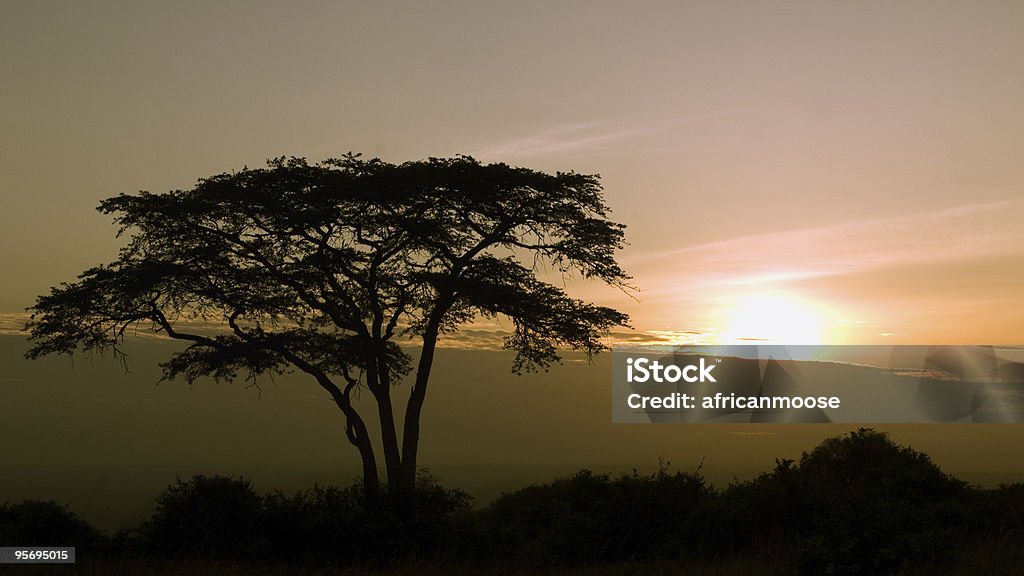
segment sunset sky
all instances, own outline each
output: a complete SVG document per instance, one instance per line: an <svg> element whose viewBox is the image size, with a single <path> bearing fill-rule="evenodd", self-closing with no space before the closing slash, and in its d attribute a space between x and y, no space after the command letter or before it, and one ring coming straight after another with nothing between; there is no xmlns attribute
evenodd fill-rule
<svg viewBox="0 0 1024 576"><path fill-rule="evenodd" d="M877 342L1018 343L1024 340L1024 228L1023 106L1024 7L1013 3L646 3L517 3L485 6L475 2L350 4L206 3L147 4L5 2L0 9L4 120L0 140L0 242L0 312L19 313L47 288L117 254L111 221L93 210L100 200L116 193L189 187L199 178L288 154L318 160L356 150L394 162L463 153L538 169L601 173L614 217L630 226L623 262L639 289L638 301L597 287L576 286L577 293L630 312L638 334L710 341L749 338L810 342Z"/></svg>
<svg viewBox="0 0 1024 576"><path fill-rule="evenodd" d="M143 504L174 476L265 467L354 466L356 453L345 443L341 418L313 384L294 375L269 386L262 400L242 387L154 385L169 342L141 342L130 375L110 359L24 361L23 312L42 293L91 266L115 260L120 242L109 217L94 211L100 201L115 194L190 188L198 179L287 155L318 161L352 151L394 162L459 154L536 169L600 174L614 219L629 226L621 262L639 291L632 295L585 282L569 282L569 293L628 312L635 330L615 333L615 340L697 342L1024 344L1024 3L1020 2L326 2L0 2L0 397L1 498L63 498L53 486L77 483L69 501L116 503L131 489ZM664 456L687 470L708 458L705 470L716 482L751 476L850 426L734 425L637 426L611 424L608 358L591 367L578 355L550 373L515 379L508 353L451 348L488 348L502 324L479 325L446 345L424 413L425 465L580 466L647 466ZM1014 426L893 426L894 438L927 451L944 467L980 483L1024 479L1024 447ZM132 480L143 466L166 466L143 480ZM67 447L67 457L55 463L49 449ZM502 476L507 489L527 482ZM456 486L474 482L451 472Z"/></svg>

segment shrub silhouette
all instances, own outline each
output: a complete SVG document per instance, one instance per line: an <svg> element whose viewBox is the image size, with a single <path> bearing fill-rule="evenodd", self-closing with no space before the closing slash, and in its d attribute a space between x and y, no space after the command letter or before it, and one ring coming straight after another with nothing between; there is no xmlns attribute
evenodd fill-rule
<svg viewBox="0 0 1024 576"><path fill-rule="evenodd" d="M157 498L157 506L152 518L140 527L138 535L141 550L166 556L189 555L254 559L273 558L302 563L347 560L374 561L416 556L433 558L455 546L454 539L465 535L464 520L470 509L470 498L465 492L441 487L426 471L418 475L416 498L397 498L386 494L367 498L361 481L347 488L317 486L288 496L279 492L265 496L257 494L249 481L241 478L198 475L187 481L178 481Z"/></svg>
<svg viewBox="0 0 1024 576"><path fill-rule="evenodd" d="M803 454L798 464L790 460L777 461L776 469L749 482L732 486L723 493L717 534L733 530L725 549L749 547L782 552L791 571L806 574L896 574L906 565L938 565L949 559L950 552L963 537L969 491L965 483L942 472L925 454L895 444L883 433L863 428L843 436L827 439L811 452Z"/></svg>
<svg viewBox="0 0 1024 576"><path fill-rule="evenodd" d="M187 481L179 480L157 498L156 510L150 520L141 526L140 534L144 548L151 552L168 555L187 554L245 557L256 556L266 551L263 523L263 498L254 491L250 482L241 478L198 475Z"/></svg>
<svg viewBox="0 0 1024 576"><path fill-rule="evenodd" d="M359 553L359 543L352 537L359 533L360 527L356 520L356 511L359 507L360 492L351 488L345 489L315 485L311 490L298 492L292 496L287 496L280 492L268 496L265 501L265 516L267 536L275 549L288 561L334 559L351 557Z"/></svg>
<svg viewBox="0 0 1024 576"><path fill-rule="evenodd" d="M345 560L388 560L405 557L435 558L456 547L457 542L468 537L466 519L470 511L470 497L463 491L445 488L426 472L420 471L417 481L416 498L412 499L392 496L386 493L374 498L366 498L361 482L346 488L316 486L312 489L287 496L279 492L267 497L265 501L266 536L271 547L290 561Z"/></svg>
<svg viewBox="0 0 1024 576"><path fill-rule="evenodd" d="M65 507L53 501L26 500L19 503L0 503L0 546L74 546L77 554L103 546L104 538L100 532Z"/></svg>
<svg viewBox="0 0 1024 576"><path fill-rule="evenodd" d="M997 489L987 490L976 490L971 493L970 512L968 528L972 537L979 538L986 538L996 535L1000 537L1020 541L1024 540L1024 483L1002 484Z"/></svg>
<svg viewBox="0 0 1024 576"><path fill-rule="evenodd" d="M998 509L1002 512L996 517L999 521L995 528L1004 533L1011 532L1017 535L1024 536L1024 484L1020 483L1001 485L995 492Z"/></svg>
<svg viewBox="0 0 1024 576"><path fill-rule="evenodd" d="M661 556L677 556L679 545L685 545L697 527L693 520L703 500L709 497L710 491L700 474L679 472L669 473L663 468L648 477L635 473L614 478L586 470L548 484L531 486L502 496L485 511L484 529L489 535L489 547L500 554L518 556L521 560L539 562L552 560L565 563L585 563L630 560Z"/></svg>

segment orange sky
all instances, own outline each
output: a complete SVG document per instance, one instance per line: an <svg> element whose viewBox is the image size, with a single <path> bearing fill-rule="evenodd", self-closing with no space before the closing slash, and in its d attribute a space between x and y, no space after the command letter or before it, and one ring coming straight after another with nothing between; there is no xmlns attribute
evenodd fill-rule
<svg viewBox="0 0 1024 576"><path fill-rule="evenodd" d="M227 4L101 5L4 2L0 9L3 128L0 132L0 312L18 313L49 287L117 254L113 227L93 209L101 199L118 193L186 187L203 177L285 154L319 159L354 150L396 161L461 153L535 168L601 173L615 218L630 226L622 261L640 289L639 302L593 286L574 286L581 294L630 312L639 333L703 339L766 338L784 341L1014 343L1024 342L1024 234L1024 162L1019 161L1024 122L1024 77L1018 68L1024 49L1024 5L1009 3L856 2L846 3L530 3L500 6L461 2L362 5L249 3L244 11Z"/></svg>
<svg viewBox="0 0 1024 576"><path fill-rule="evenodd" d="M988 343L1015 344L1024 341L1024 309L1020 305L1024 287L1024 203L1024 197L819 226L814 225L646 253L626 258L626 265L641 281L640 302L632 307L637 326L649 330L700 332L676 337L688 341L717 342L746 338L765 338L784 343Z"/></svg>

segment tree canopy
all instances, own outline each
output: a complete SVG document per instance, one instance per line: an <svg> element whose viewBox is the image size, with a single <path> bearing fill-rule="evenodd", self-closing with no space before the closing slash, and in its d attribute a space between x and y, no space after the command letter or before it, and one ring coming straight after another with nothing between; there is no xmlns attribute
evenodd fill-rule
<svg viewBox="0 0 1024 576"><path fill-rule="evenodd" d="M483 164L468 156L392 164L351 154L314 165L301 158L278 158L259 169L245 169L201 179L193 189L160 193L123 194L103 201L98 210L113 216L127 242L114 262L84 271L75 282L62 284L37 300L28 329L34 345L26 356L111 350L117 353L128 329L146 329L189 343L161 365L165 377L234 379L297 369L312 376L345 414L347 438L361 451L366 489L376 491L377 465L366 424L352 403L353 390L365 386L376 400L389 483L414 485L420 416L438 338L479 317L507 317L513 326L503 345L515 353L512 368L517 373L548 367L565 347L593 354L608 348L601 338L613 327L627 324L627 316L613 309L580 301L538 275L539 269L591 278L625 289L630 279L614 258L624 244L624 225L610 221L598 177L570 172L551 174L500 164ZM392 388L414 369L400 448L391 396ZM417 363L399 343L409 338L421 347ZM212 321L222 324L218 331L200 328Z"/></svg>

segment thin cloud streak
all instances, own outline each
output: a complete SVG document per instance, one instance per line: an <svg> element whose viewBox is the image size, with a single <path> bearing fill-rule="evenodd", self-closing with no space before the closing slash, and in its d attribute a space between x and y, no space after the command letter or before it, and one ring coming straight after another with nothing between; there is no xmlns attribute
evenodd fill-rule
<svg viewBox="0 0 1024 576"><path fill-rule="evenodd" d="M439 342L439 347L470 350L502 350L505 338L512 333L495 321L482 320L457 332L445 335ZM27 338L28 334L23 328L30 318L28 313L0 313L0 335L13 335ZM177 323L180 329L187 329L205 334L229 333L224 322L193 320L184 320ZM143 322L125 334L127 339L159 340L169 342L176 342L161 331L156 332L150 324ZM399 345L415 345L414 341L398 339Z"/></svg>
<svg viewBox="0 0 1024 576"><path fill-rule="evenodd" d="M652 139L659 135L668 135L673 130L697 125L708 121L737 113L742 110L738 109L729 112L710 114L671 121L661 121L627 127L615 127L606 122L591 121L571 124L514 139L487 145L477 149L473 155L482 158L526 158L540 156L620 150L624 148L635 149L641 139L645 148L652 145Z"/></svg>
<svg viewBox="0 0 1024 576"><path fill-rule="evenodd" d="M913 215L754 235L634 256L625 260L625 267L654 281L646 291L647 296L663 293L678 294L679 281L691 288L698 286L739 286L796 282L814 278L857 273L902 266L925 265L978 258L997 258L1020 254L1024 248L1024 229L1015 223L1024 220L1024 198L992 202L969 204Z"/></svg>
<svg viewBox="0 0 1024 576"><path fill-rule="evenodd" d="M11 313L0 313L0 334L26 334L23 330L26 324L30 319L30 314L21 312L13 312Z"/></svg>
<svg viewBox="0 0 1024 576"><path fill-rule="evenodd" d="M494 156L503 157L519 157L569 152L605 146L623 139L644 134L647 131L637 128L615 130L601 129L597 122L586 122L544 131L522 138L494 144L480 149L476 154L482 157Z"/></svg>

